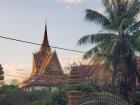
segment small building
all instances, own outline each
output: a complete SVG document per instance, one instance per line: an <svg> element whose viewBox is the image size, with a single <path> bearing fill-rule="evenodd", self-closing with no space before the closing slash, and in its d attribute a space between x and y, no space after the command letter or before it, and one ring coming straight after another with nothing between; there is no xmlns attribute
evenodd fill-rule
<svg viewBox="0 0 140 105"><path fill-rule="evenodd" d="M65 83L65 76L63 72L62 68L57 55L56 51L52 51L51 47L50 46L48 41L47 30L46 25L45 27L44 38L41 46L39 51L35 53L33 53L33 57L32 72L31 77L23 82L24 83L19 84L19 87L23 88L28 91L35 90L43 90L41 89L47 90L51 92L57 90L57 87Z"/></svg>
<svg viewBox="0 0 140 105"><path fill-rule="evenodd" d="M105 70L105 66L107 65L103 64L100 64L96 66L94 65L95 66L91 65L87 65L81 64L79 65L78 65L71 67L71 69L70 74L69 74L67 83L70 84L85 84L89 83L89 82L94 80L98 80L98 82L102 83L107 82L105 83L110 83L111 81L112 74L109 70Z"/></svg>
<svg viewBox="0 0 140 105"><path fill-rule="evenodd" d="M105 70L106 66L105 64L100 64L96 66L94 65L95 66L91 65L84 65L82 64L76 67L77 70L80 83L86 83L90 81L97 80L100 82L107 82L107 83L111 81L111 78L112 74L109 70Z"/></svg>

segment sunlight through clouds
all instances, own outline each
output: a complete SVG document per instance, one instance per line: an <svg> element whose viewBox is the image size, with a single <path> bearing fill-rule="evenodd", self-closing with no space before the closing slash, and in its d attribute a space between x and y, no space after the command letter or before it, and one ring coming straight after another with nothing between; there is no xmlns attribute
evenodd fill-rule
<svg viewBox="0 0 140 105"><path fill-rule="evenodd" d="M99 7L101 8L96 9L96 11L102 14L106 13L105 12L105 8L103 7Z"/></svg>
<svg viewBox="0 0 140 105"><path fill-rule="evenodd" d="M60 62L63 68L67 67L72 64L74 63L79 64L89 64L89 60L87 60L83 59L83 55L78 55L76 56L70 56L64 57L60 56Z"/></svg>
<svg viewBox="0 0 140 105"><path fill-rule="evenodd" d="M19 82L21 82L26 79L30 77L32 70L32 65L30 64L19 65L13 64L6 64L4 65L3 66L4 70L5 78L4 80L6 84L10 84L12 82L10 81L17 80ZM62 67L64 71L65 72L64 68L67 67L68 67L72 64L74 63L79 64L87 64L88 61L84 60L82 60L82 55L78 55L76 56L72 56L62 57L62 55L59 59Z"/></svg>
<svg viewBox="0 0 140 105"><path fill-rule="evenodd" d="M32 70L32 65L30 64L22 64L24 65L20 64L22 65L12 64L7 64L3 65L4 70L5 78L4 80L6 84L10 84L12 82L10 81L17 80L19 82L21 82L26 79L30 77ZM66 57L61 56L59 57L60 63L64 71L64 73L66 73L65 70L66 67L68 67L74 63L79 64L77 65L82 64L88 64L89 62L89 60L84 60L82 59L82 55L79 55L75 56L64 56Z"/></svg>
<svg viewBox="0 0 140 105"><path fill-rule="evenodd" d="M69 6L65 6L66 9L70 9L70 7Z"/></svg>
<svg viewBox="0 0 140 105"><path fill-rule="evenodd" d="M5 77L5 83L10 84L8 83L12 83L10 82L15 79L16 80L18 80L20 82L29 77L31 73L31 65L25 64L27 65L21 65L7 64L8 65L3 65Z"/></svg>

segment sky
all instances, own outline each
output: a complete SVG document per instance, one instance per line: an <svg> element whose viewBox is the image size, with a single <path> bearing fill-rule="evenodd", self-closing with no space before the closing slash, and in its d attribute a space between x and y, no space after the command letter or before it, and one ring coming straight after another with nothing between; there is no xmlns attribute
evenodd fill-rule
<svg viewBox="0 0 140 105"><path fill-rule="evenodd" d="M104 12L103 11L102 5L100 0L0 0L0 36L10 37L37 43L41 43L43 38L45 24L47 23L48 34L49 42L51 46L56 46L65 48L78 50L85 51L92 46L79 47L77 44L78 39L84 35L91 34L95 33L99 31L99 27L96 25L92 23L87 22L84 18L85 16L85 10L89 8L100 12ZM0 38L0 63L3 65L5 73L5 79L6 83L10 83L10 81L14 79L19 79L17 80L21 81L30 75L32 68L32 53L38 51L40 47L41 46L27 44L3 39ZM65 51L64 50L52 49L57 51L61 63L63 67L67 66L71 63L76 59L82 56L82 54L80 53ZM17 77L9 76L7 75L12 75L19 76L21 77Z"/></svg>

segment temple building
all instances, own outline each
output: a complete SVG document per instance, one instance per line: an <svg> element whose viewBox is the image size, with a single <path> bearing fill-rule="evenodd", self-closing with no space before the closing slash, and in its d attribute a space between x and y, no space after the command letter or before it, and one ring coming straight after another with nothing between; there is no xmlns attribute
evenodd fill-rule
<svg viewBox="0 0 140 105"><path fill-rule="evenodd" d="M45 26L44 38L41 46L39 51L35 53L33 53L33 57L32 72L31 77L19 85L22 89L23 88L28 91L35 90L40 90L44 89L49 91L51 92L57 90L57 87L65 83L65 76L63 72L62 68L57 55L56 51L52 51L52 50L49 44L48 40L47 31L47 27Z"/></svg>

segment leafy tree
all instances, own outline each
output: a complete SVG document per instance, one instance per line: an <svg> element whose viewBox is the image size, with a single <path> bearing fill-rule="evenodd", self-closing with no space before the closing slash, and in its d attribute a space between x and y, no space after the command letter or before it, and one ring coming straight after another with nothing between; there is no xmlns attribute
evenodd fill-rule
<svg viewBox="0 0 140 105"><path fill-rule="evenodd" d="M4 79L4 73L2 65L0 63L0 81L3 81Z"/></svg>
<svg viewBox="0 0 140 105"><path fill-rule="evenodd" d="M44 103L40 101L43 101L44 97L45 96L43 95L48 93L44 91L33 91L31 92L24 92L16 93L11 97L7 100L8 105L22 105L20 104L29 105L37 105L37 103L40 105L39 103L40 103ZM44 104L40 104L42 105Z"/></svg>
<svg viewBox="0 0 140 105"><path fill-rule="evenodd" d="M2 87L4 78L4 73L3 68L0 63L0 95L2 95L3 91L1 87Z"/></svg>
<svg viewBox="0 0 140 105"><path fill-rule="evenodd" d="M44 90L40 91L38 91L26 92L21 89L20 89L13 85L5 86L7 85L3 86L4 93L0 99L0 105L67 105L67 92L73 90L77 90L83 92L88 92L95 91L95 87L96 83L94 82L89 83L91 84L85 85L86 84L82 85L66 85L59 87L59 90L52 93L50 93Z"/></svg>
<svg viewBox="0 0 140 105"><path fill-rule="evenodd" d="M138 21L138 15L140 12L140 4L139 0L102 0L102 2L105 8L105 12L106 13L102 14L96 11L89 9L86 10L86 14L85 19L90 22L93 22L102 27L102 30L96 34L92 34L88 35L82 37L78 42L79 45L93 44L95 46L89 50L84 56L84 58L91 58L94 60L101 61L103 60L113 72L112 79L112 83L114 86L117 82L117 79L122 79L127 81L127 86L128 86L133 89L136 85L136 78L137 76L140 80L140 76L136 68L134 56L136 51L140 51L140 21Z"/></svg>
<svg viewBox="0 0 140 105"><path fill-rule="evenodd" d="M6 85L2 87L4 92L2 96L0 98L0 105L44 105L42 101L43 101L45 93L47 96L47 92L43 91L38 91L26 92L19 88L14 85L7 85L6 87Z"/></svg>
<svg viewBox="0 0 140 105"><path fill-rule="evenodd" d="M8 100L14 95L18 93L19 93L19 94L23 92L23 90L16 87L17 86L11 85L3 85L2 87L3 93L0 98L0 105L8 105Z"/></svg>
<svg viewBox="0 0 140 105"><path fill-rule="evenodd" d="M110 98L114 95L119 95L117 89L108 84L105 84L101 85L96 83L98 82L94 81L92 81L87 84L71 85L66 85L59 87L58 91L53 92L55 93L50 93L43 90L44 91L38 91L26 92L21 89L20 89L13 85L8 86L4 86L4 94L2 98L0 98L0 105L67 105L67 95L68 91L75 90L79 91L86 94L87 93L89 94L93 92L94 93L99 93L103 95L96 96L94 99L100 98L98 99L104 98L110 101L116 99L114 98ZM138 104L135 105L139 105L139 99L140 94L138 92L136 99L138 100L136 101Z"/></svg>

